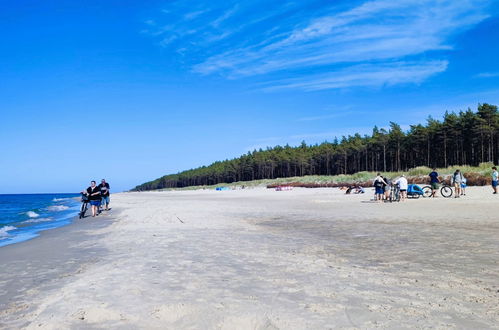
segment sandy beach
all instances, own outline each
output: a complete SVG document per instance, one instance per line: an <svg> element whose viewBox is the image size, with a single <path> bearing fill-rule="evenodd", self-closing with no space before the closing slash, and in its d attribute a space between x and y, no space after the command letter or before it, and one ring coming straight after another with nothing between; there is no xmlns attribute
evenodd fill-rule
<svg viewBox="0 0 499 330"><path fill-rule="evenodd" d="M401 329L427 328L448 329L499 329L499 198L491 194L491 187L470 187L463 198L410 200L404 203L378 204L370 201L372 194L370 188L365 195L345 195L337 189L300 189L278 192L261 188L231 191L198 190L194 191L123 193L112 195L112 209L105 217L87 218L67 227L49 231L34 240L0 248L1 273L0 286L0 327L7 329L102 329L363 329L378 328Z"/></svg>

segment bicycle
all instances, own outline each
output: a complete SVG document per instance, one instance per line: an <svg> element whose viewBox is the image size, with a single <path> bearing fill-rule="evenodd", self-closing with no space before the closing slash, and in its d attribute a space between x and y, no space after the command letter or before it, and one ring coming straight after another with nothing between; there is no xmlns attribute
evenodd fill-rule
<svg viewBox="0 0 499 330"><path fill-rule="evenodd" d="M392 184L391 187L389 196L387 201L391 202L389 203L396 202L400 202L400 189L398 184Z"/></svg>
<svg viewBox="0 0 499 330"><path fill-rule="evenodd" d="M79 215L79 219L81 219L85 217L85 214L88 208L89 199L88 196L82 193L81 194L81 204L82 202L80 209Z"/></svg>
<svg viewBox="0 0 499 330"><path fill-rule="evenodd" d="M451 186L444 182L441 182L441 186L442 185L439 189L435 189L435 190L439 190L441 195L445 198L450 198L453 194L453 190ZM422 188L423 192L423 197L427 198L428 197L432 196L433 191L432 187L428 185L429 186L425 186Z"/></svg>

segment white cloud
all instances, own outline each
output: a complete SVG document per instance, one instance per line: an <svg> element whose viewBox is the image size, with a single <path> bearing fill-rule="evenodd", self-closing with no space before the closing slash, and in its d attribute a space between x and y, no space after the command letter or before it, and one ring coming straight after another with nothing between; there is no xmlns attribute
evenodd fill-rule
<svg viewBox="0 0 499 330"><path fill-rule="evenodd" d="M307 90L331 89L355 86L378 86L405 83L420 83L434 74L445 71L448 63L440 51L452 49L451 37L479 23L488 17L486 10L492 0L371 0L349 9L339 11L335 2L320 9L310 10L305 2L272 3L273 7L264 16L260 14L261 1L247 2L228 2L225 6L197 11L188 11L182 15L185 20L171 23L175 28L162 31L165 47L174 47L170 41L176 40L175 47L189 49L189 54L194 54L191 64L193 72L205 75L216 74L232 79L254 77L267 81L265 89L299 88Z"/></svg>
<svg viewBox="0 0 499 330"><path fill-rule="evenodd" d="M413 83L420 83L431 75L447 70L448 61L434 61L432 62L417 62L413 63L399 62L389 64L361 65L350 67L346 69L313 76L304 77L269 82L270 86L263 89L270 91L284 89L301 89L309 91L339 88L346 88L354 86L375 87L379 87L385 85L389 85Z"/></svg>
<svg viewBox="0 0 499 330"><path fill-rule="evenodd" d="M298 69L342 63L356 63L375 60L398 59L427 52L452 48L447 43L447 39L451 34L475 24L486 18L475 5L483 1L421 1L407 0L405 1L371 1L349 11L325 16L313 19L306 27L292 30L287 38L274 42L270 42L262 47L255 45L233 49L208 58L194 67L194 71L204 74L222 73L232 77L241 77L265 74L277 71Z"/></svg>
<svg viewBox="0 0 499 330"><path fill-rule="evenodd" d="M188 20L192 20L203 14L207 12L209 10L199 10L191 12L185 14L184 17L184 19Z"/></svg>

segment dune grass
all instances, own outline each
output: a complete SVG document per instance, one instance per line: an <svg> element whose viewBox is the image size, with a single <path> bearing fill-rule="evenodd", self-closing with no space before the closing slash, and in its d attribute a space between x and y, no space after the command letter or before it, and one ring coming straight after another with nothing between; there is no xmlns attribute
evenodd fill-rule
<svg viewBox="0 0 499 330"><path fill-rule="evenodd" d="M370 172L364 171L348 175L320 176L315 175L309 176L268 179L249 181L244 181L229 183L221 183L216 185L204 186L194 186L182 188L173 188L161 189L162 191L175 190L186 190L215 189L218 187L228 187L234 189L242 188L263 187L291 184L295 186L302 186L309 187L339 184L354 184L369 185L370 181L377 175L377 172ZM443 179L447 179L454 173L456 169L460 169L468 181L468 185L484 185L489 184L492 171L491 167L495 165L491 163L482 163L478 166L450 166L446 168L438 168L437 171ZM420 166L406 171L394 172L380 172L383 177L395 178L405 174L412 182L419 183L425 183L432 169L424 166Z"/></svg>

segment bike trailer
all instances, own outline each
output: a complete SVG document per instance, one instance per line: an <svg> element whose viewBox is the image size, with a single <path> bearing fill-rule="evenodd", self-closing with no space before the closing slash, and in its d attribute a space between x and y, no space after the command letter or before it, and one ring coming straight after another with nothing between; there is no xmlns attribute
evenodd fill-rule
<svg viewBox="0 0 499 330"><path fill-rule="evenodd" d="M407 195L410 196L418 197L423 195L423 190L418 185L414 184L409 184L408 186Z"/></svg>

